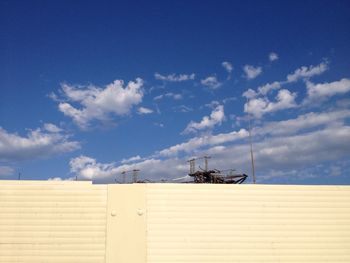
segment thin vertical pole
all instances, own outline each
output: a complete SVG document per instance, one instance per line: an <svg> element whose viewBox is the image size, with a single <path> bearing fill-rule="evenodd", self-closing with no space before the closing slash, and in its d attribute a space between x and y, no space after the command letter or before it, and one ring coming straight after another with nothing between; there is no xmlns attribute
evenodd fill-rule
<svg viewBox="0 0 350 263"><path fill-rule="evenodd" d="M203 156L203 157L205 161L205 171L208 171L208 159L212 158L209 156Z"/></svg>
<svg viewBox="0 0 350 263"><path fill-rule="evenodd" d="M251 124L250 117L248 114L249 129L249 133L250 149L251 161L252 171L253 179L253 183L256 184L255 167L254 163L254 159L253 148L252 141Z"/></svg>
<svg viewBox="0 0 350 263"><path fill-rule="evenodd" d="M123 171L122 174L122 181L124 185L126 182L126 176L125 175L126 171Z"/></svg>

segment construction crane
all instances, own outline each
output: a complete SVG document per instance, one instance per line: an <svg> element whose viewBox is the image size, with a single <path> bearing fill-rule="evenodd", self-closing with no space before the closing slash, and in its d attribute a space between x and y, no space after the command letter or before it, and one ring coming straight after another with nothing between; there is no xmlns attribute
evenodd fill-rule
<svg viewBox="0 0 350 263"><path fill-rule="evenodd" d="M132 173L132 178L133 183L137 183L138 181L138 172L141 170L137 169L132 169L134 170L125 170L121 172L122 178L122 183L125 184L126 182L126 174Z"/></svg>

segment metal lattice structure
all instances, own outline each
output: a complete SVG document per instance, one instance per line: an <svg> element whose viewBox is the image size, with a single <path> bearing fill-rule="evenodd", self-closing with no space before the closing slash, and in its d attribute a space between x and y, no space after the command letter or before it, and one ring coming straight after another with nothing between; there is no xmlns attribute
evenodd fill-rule
<svg viewBox="0 0 350 263"><path fill-rule="evenodd" d="M230 173L228 174L223 171L216 169L209 170L208 167L208 160L212 157L208 156L202 156L204 157L197 158L193 158L187 162L191 163L190 164L190 171L188 175L193 178L193 184L194 183L198 183L219 184L240 184L244 182L248 176L249 175L243 174L233 174L234 170L230 169ZM205 168L203 169L199 167L201 169L196 171L195 170L195 160L199 160L197 159L204 159ZM192 183L192 182L185 182L188 183Z"/></svg>

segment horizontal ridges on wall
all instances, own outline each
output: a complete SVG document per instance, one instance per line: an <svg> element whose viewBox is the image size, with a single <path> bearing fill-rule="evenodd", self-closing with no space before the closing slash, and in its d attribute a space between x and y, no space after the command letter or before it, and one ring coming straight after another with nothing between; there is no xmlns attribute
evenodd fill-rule
<svg viewBox="0 0 350 263"><path fill-rule="evenodd" d="M34 181L0 181L0 262L20 262L51 263L58 262L77 263L82 262L86 263L105 262L106 209L107 195L107 185L93 185L89 182Z"/></svg>
<svg viewBox="0 0 350 263"><path fill-rule="evenodd" d="M350 262L350 187L328 186L278 186L256 185L202 185L148 184L147 189L147 255L149 263L206 262L314 262Z"/></svg>

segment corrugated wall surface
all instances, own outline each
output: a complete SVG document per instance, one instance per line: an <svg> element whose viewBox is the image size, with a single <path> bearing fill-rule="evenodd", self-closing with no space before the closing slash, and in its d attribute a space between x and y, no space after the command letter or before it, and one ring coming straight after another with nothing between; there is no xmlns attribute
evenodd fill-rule
<svg viewBox="0 0 350 263"><path fill-rule="evenodd" d="M350 262L350 187L324 186L277 186L255 185L189 185L149 184L147 188L147 263L179 263L194 262L199 263L210 262L214 263L225 262L293 262L297 263L324 262Z"/></svg>
<svg viewBox="0 0 350 263"><path fill-rule="evenodd" d="M0 181L0 262L50 263L58 262L81 263L90 263L105 262L106 213L107 191L106 185L93 185L89 182L65 182L43 181Z"/></svg>
<svg viewBox="0 0 350 263"><path fill-rule="evenodd" d="M0 262L37 263L134 263L169 263L272 262L294 263L327 262L350 262L350 186L324 186L222 185L166 184L109 185L93 185L89 182L4 181L0 181Z"/></svg>

